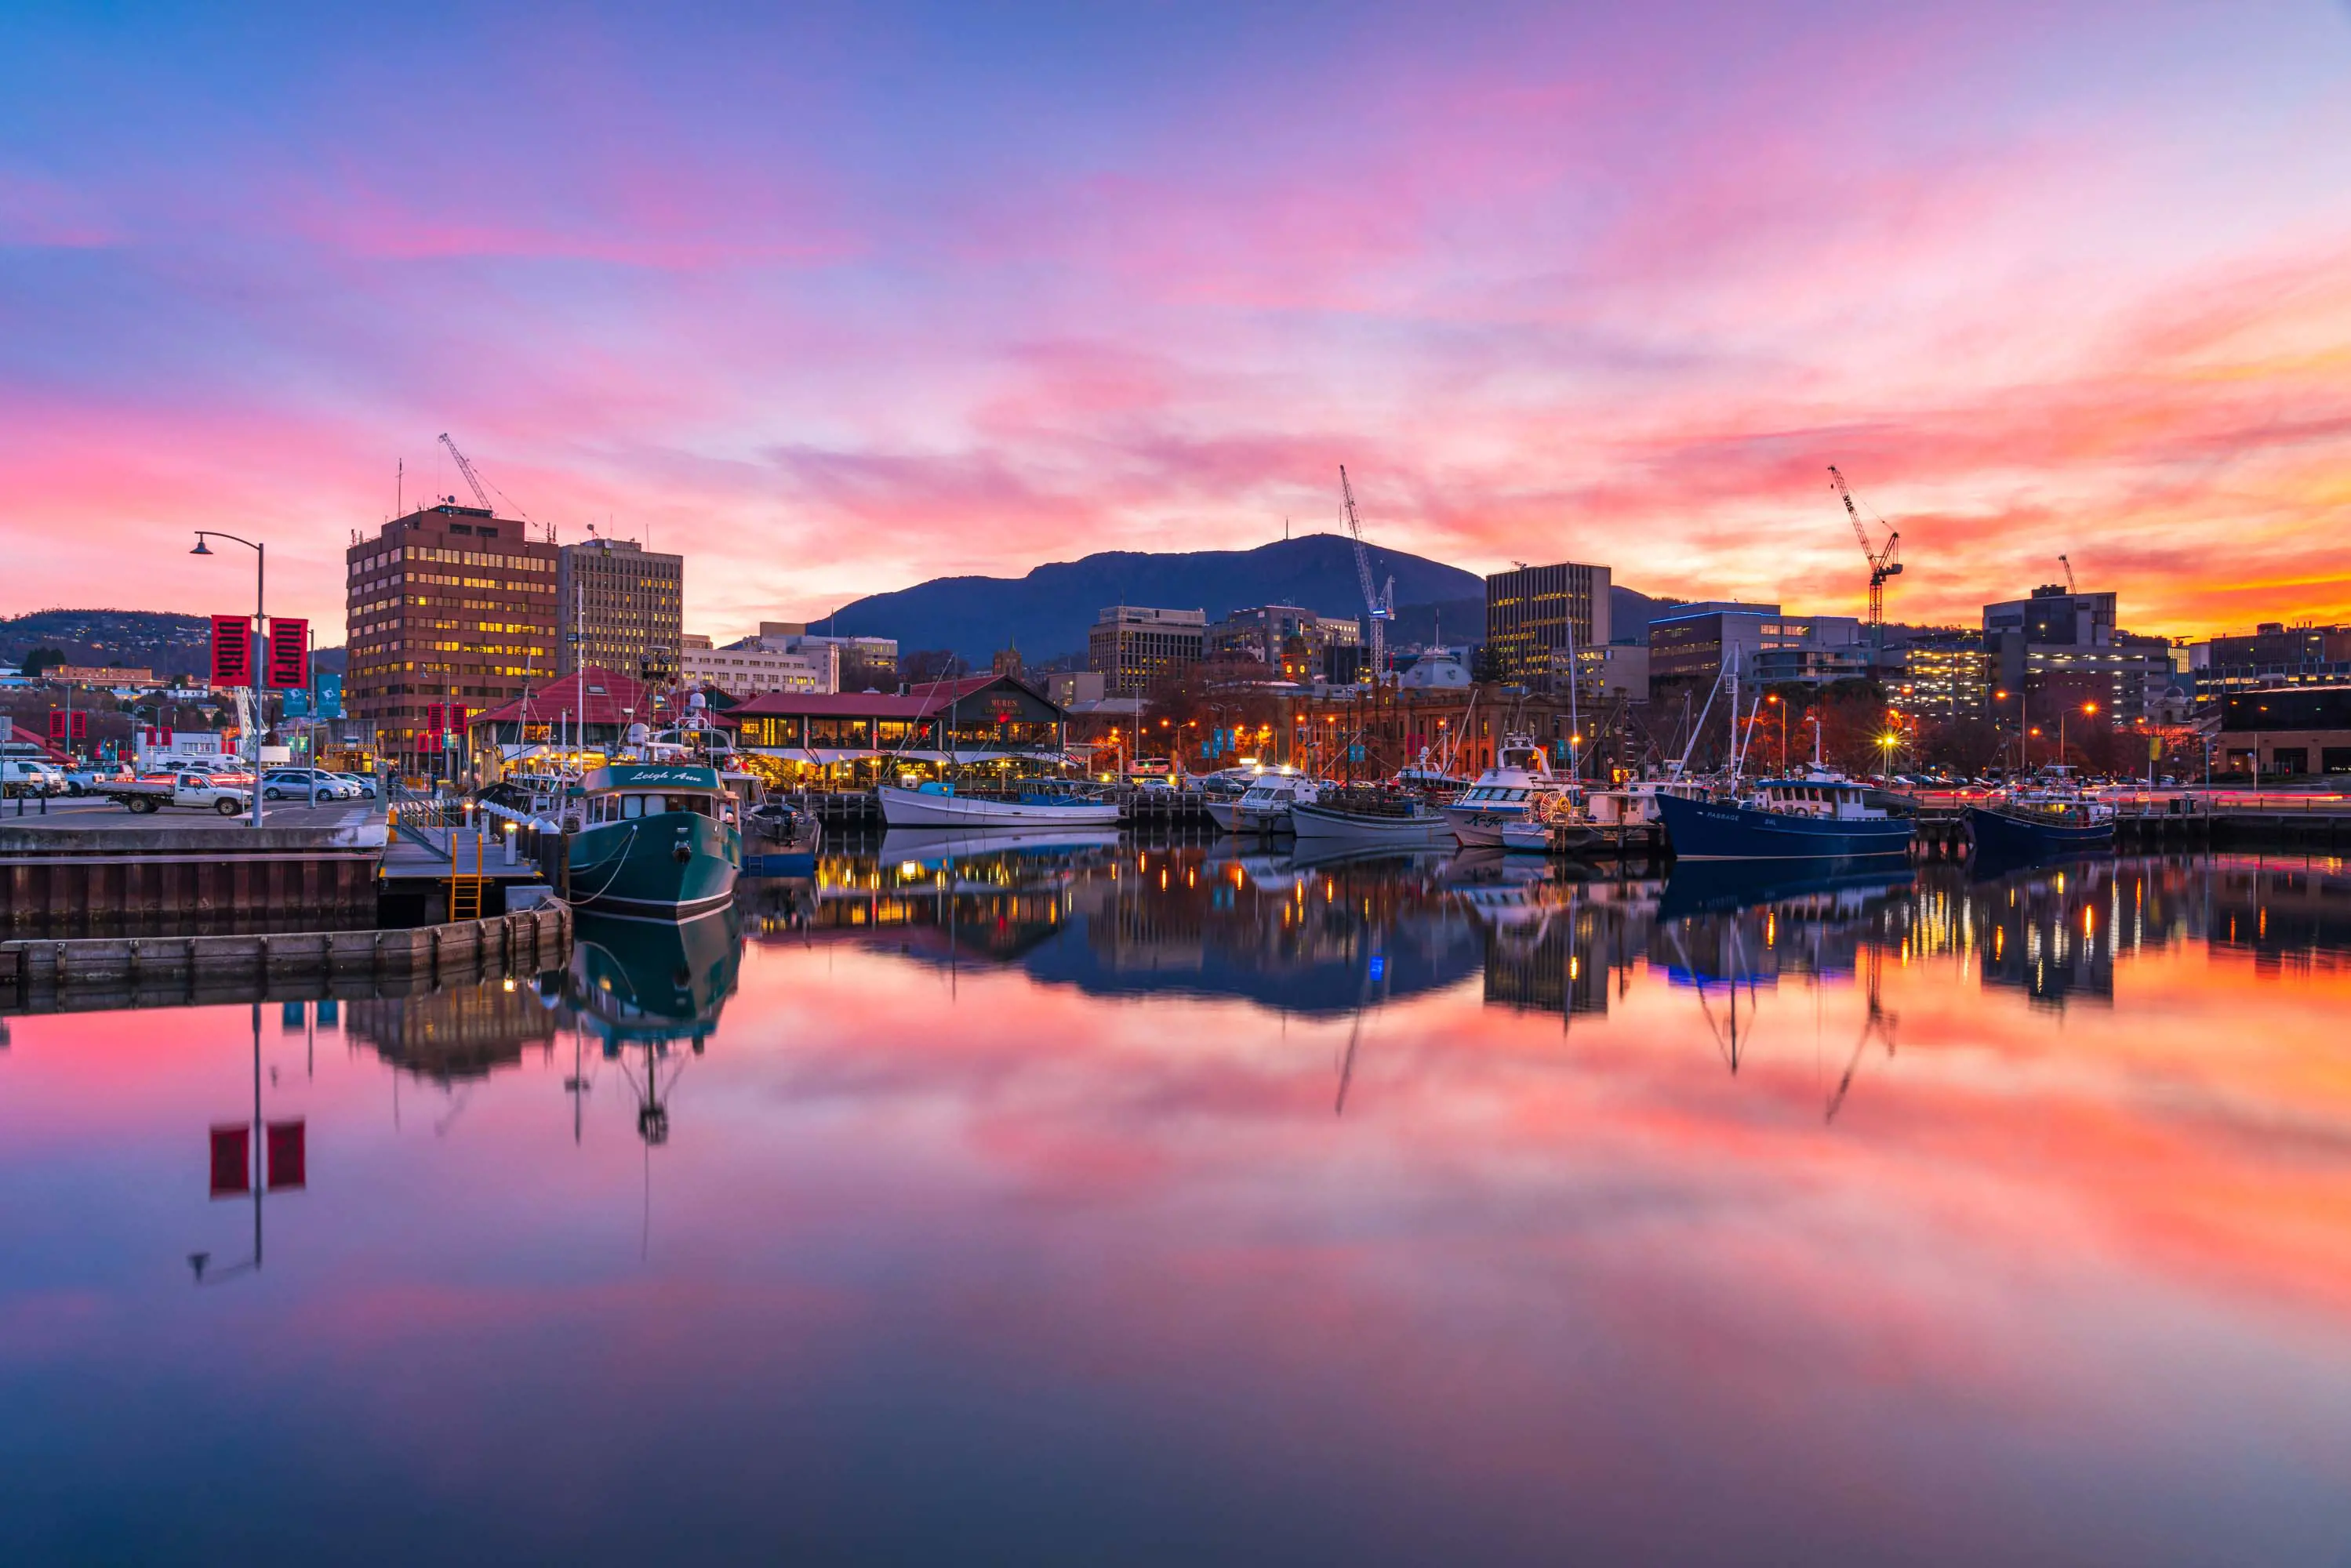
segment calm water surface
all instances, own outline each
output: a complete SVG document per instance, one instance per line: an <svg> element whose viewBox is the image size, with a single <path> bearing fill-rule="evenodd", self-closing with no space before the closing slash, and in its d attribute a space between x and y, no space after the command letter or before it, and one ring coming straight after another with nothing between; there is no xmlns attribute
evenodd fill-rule
<svg viewBox="0 0 2351 1568"><path fill-rule="evenodd" d="M1127 845L957 855L893 838L877 856L828 862L821 887L759 885L730 925L590 927L568 972L398 1000L11 1017L0 1061L0 1561L1764 1563L2345 1564L2351 1557L2351 879L2337 862L2123 861L1973 878L1963 870L1777 889L1701 879L1575 883L1485 859L1332 864ZM211 1131L252 1120L257 1052L264 1120L303 1123L303 1186L214 1197Z"/></svg>

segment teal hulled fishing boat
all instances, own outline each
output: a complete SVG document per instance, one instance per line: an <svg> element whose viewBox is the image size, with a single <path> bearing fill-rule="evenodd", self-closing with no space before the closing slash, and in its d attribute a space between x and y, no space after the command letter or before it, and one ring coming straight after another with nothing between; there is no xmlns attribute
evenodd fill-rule
<svg viewBox="0 0 2351 1568"><path fill-rule="evenodd" d="M734 803L712 768L690 765L616 763L590 773L583 782L580 831L569 837L568 900L578 909L642 918L684 921L728 905L741 863L741 837Z"/></svg>

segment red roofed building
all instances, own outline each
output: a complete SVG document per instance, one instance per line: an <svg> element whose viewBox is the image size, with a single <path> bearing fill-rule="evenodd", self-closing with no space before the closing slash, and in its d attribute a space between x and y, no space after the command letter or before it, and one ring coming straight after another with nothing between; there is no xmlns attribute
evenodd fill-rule
<svg viewBox="0 0 2351 1568"><path fill-rule="evenodd" d="M1061 765L1067 738L1065 710L1011 674L993 674L918 685L903 693L771 693L760 695L714 718L736 733L737 747L779 783L871 783L875 777L937 773L951 762L961 767Z"/></svg>
<svg viewBox="0 0 2351 1568"><path fill-rule="evenodd" d="M477 758L495 754L505 760L541 747L557 752L586 751L611 756L624 744L632 723L659 727L650 688L627 675L590 665L577 673L528 688L524 695L468 717L467 733Z"/></svg>

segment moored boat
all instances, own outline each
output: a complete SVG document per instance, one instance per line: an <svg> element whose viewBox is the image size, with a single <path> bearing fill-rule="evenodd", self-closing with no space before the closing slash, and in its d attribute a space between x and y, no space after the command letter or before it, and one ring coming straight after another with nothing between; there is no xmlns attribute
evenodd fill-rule
<svg viewBox="0 0 2351 1568"><path fill-rule="evenodd" d="M2013 801L1995 806L1970 805L1966 812L1969 833L1979 852L2012 859L2112 848L2116 828L2112 808L2100 802L2083 800L2039 802Z"/></svg>
<svg viewBox="0 0 2351 1568"><path fill-rule="evenodd" d="M1508 734L1497 752L1497 762L1442 809L1456 839L1466 846L1500 847L1504 827L1526 820L1531 810L1552 797L1568 794L1573 786L1552 775L1543 748L1530 735Z"/></svg>
<svg viewBox="0 0 2351 1568"><path fill-rule="evenodd" d="M960 789L954 781L929 781L914 789L881 785L876 791L884 821L889 827L957 828L978 830L1023 826L1115 826L1120 819L1118 802L1060 779L1026 780L1000 792L976 793Z"/></svg>
<svg viewBox="0 0 2351 1568"><path fill-rule="evenodd" d="M1364 844L1432 845L1442 841L1450 831L1446 815L1415 798L1389 791L1340 789L1328 792L1315 800L1294 803L1290 810L1291 829L1301 841L1328 841Z"/></svg>
<svg viewBox="0 0 2351 1568"><path fill-rule="evenodd" d="M1314 779L1295 774L1278 773L1260 776L1235 803L1229 814L1228 831L1258 835L1295 831L1291 812L1297 804L1314 802L1322 791Z"/></svg>
<svg viewBox="0 0 2351 1568"><path fill-rule="evenodd" d="M641 918L681 921L711 913L729 904L741 863L741 837L732 801L715 769L698 765L616 763L592 771L581 783L579 831L567 836L568 859L565 897L576 909Z"/></svg>
<svg viewBox="0 0 2351 1568"><path fill-rule="evenodd" d="M1853 858L1906 854L1916 831L1913 819L1891 816L1865 801L1863 787L1833 775L1761 780L1746 802L1698 800L1662 791L1653 798L1666 825L1672 853L1681 860L1772 860Z"/></svg>

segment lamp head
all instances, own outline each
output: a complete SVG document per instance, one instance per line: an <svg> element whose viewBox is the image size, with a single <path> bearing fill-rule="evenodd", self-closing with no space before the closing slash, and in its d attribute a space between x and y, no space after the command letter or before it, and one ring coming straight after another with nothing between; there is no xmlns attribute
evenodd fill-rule
<svg viewBox="0 0 2351 1568"><path fill-rule="evenodd" d="M212 554L203 536L199 534L197 538L197 542L190 553L193 555L205 556Z"/></svg>

